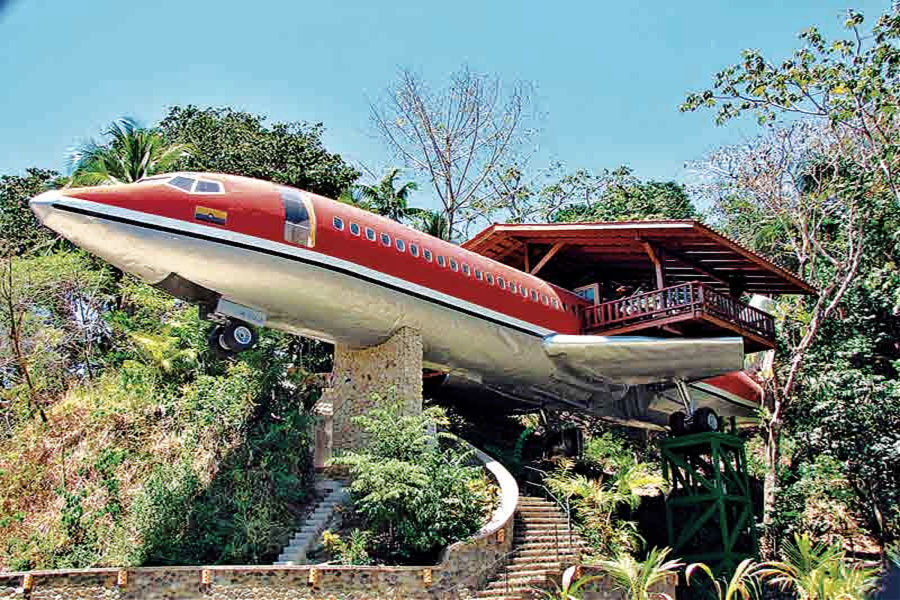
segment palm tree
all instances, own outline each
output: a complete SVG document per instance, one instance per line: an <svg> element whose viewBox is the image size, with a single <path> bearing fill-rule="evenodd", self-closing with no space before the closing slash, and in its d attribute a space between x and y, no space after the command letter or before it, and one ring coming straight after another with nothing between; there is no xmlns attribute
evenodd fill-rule
<svg viewBox="0 0 900 600"><path fill-rule="evenodd" d="M738 565L729 581L723 586L724 580L717 579L709 567L703 563L693 563L686 569L686 582L690 584L691 576L698 567L705 573L714 584L718 600L755 600L761 597L761 589L759 583L759 576L762 567L752 559L745 559Z"/></svg>
<svg viewBox="0 0 900 600"><path fill-rule="evenodd" d="M673 600L667 593L653 591L653 588L675 574L683 565L679 560L667 560L670 549L653 548L644 561L639 561L629 554L620 554L613 560L600 561L595 564L613 580L614 588L622 592L624 600Z"/></svg>
<svg viewBox="0 0 900 600"><path fill-rule="evenodd" d="M795 533L793 541L787 539L782 546L783 561L772 561L763 564L762 576L783 589L793 588L800 600L864 600L866 596L878 583L877 571L856 565L850 565L843 551L839 546L813 542L808 533L800 534Z"/></svg>
<svg viewBox="0 0 900 600"><path fill-rule="evenodd" d="M428 234L443 240L450 241L449 223L445 215L437 211L421 210L417 219L416 228Z"/></svg>
<svg viewBox="0 0 900 600"><path fill-rule="evenodd" d="M91 140L74 149L70 154L69 161L72 171L72 184L77 185L103 185L134 182L144 177L171 170L179 160L193 153L193 148L187 144L166 144L161 134L155 130L140 127L133 119L123 118L111 124L104 134L107 139L104 144Z"/></svg>
<svg viewBox="0 0 900 600"><path fill-rule="evenodd" d="M391 168L379 183L372 185L358 185L359 194L362 200L366 201L372 211L399 222L405 219L418 216L422 213L422 209L413 208L408 206L409 197L413 191L417 190L417 184L411 181L403 184L399 188L395 188L395 182L401 172L400 168Z"/></svg>

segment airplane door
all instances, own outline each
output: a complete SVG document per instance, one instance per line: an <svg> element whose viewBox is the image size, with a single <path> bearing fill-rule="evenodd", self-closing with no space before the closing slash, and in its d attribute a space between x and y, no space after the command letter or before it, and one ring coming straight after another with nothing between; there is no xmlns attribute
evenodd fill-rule
<svg viewBox="0 0 900 600"><path fill-rule="evenodd" d="M281 193L285 211L284 239L291 243L312 248L315 244L316 221L312 203L301 193L292 190L288 190Z"/></svg>

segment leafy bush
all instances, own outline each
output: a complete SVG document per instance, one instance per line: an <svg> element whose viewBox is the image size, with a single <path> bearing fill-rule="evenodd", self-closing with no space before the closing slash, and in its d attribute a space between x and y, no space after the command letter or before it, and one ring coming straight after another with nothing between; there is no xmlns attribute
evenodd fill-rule
<svg viewBox="0 0 900 600"><path fill-rule="evenodd" d="M391 562L423 562L433 560L441 549L453 542L467 538L476 532L484 522L489 500L482 484L483 471L477 467L467 466L472 454L457 449L455 445L440 443L447 438L430 433L443 421L441 412L431 408L420 415L403 415L400 403L375 398L380 406L355 420L366 434L363 451L336 458L334 462L349 468L353 481L351 488L351 503L371 537L369 550L374 557Z"/></svg>
<svg viewBox="0 0 900 600"><path fill-rule="evenodd" d="M545 477L544 483L554 495L571 503L573 514L581 534L598 555L607 556L637 551L643 542L635 522L628 519L628 511L636 509L645 495L653 495L664 489L666 482L655 466L639 461L621 439L608 432L588 440L581 463L577 464L571 460L559 460L557 469ZM591 474L578 473L579 468Z"/></svg>

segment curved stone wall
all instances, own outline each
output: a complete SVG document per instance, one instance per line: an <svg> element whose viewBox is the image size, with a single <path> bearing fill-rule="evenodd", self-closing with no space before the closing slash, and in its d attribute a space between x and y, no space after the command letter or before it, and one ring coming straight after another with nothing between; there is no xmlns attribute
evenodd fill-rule
<svg viewBox="0 0 900 600"><path fill-rule="evenodd" d="M345 566L236 566L115 569L94 569L70 571L38 571L26 573L0 573L0 599L61 600L65 599L86 600L190 600L194 599L221 600L391 600L396 599L431 600L469 597L471 590L478 589L502 564L511 549L513 537L513 521L518 495L518 488L514 479L501 464L476 449L474 454L485 466L500 488L500 501L490 522L470 540L456 543L444 550L438 565L417 567L367 567Z"/></svg>

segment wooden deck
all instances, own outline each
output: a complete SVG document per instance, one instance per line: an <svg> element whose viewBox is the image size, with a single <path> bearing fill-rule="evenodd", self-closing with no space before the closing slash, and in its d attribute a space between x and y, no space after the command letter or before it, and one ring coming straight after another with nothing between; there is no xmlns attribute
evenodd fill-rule
<svg viewBox="0 0 900 600"><path fill-rule="evenodd" d="M720 337L730 335L744 336L747 351L752 352L774 348L775 344L774 320L770 315L716 290L704 283L691 282L583 308L582 314L582 326L584 333L599 335L620 335L650 329L657 329L676 335Z"/></svg>

